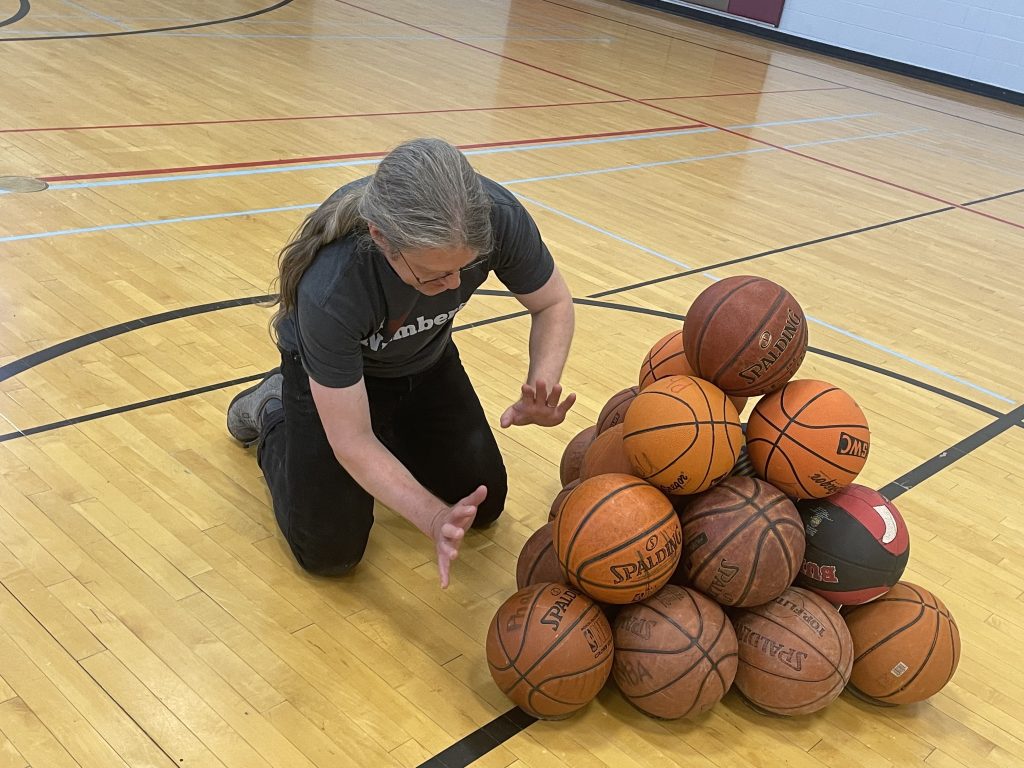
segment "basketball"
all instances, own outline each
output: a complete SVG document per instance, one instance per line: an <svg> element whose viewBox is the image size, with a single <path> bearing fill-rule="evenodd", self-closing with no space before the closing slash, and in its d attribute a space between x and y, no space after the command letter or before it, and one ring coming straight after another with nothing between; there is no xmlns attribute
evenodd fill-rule
<svg viewBox="0 0 1024 768"><path fill-rule="evenodd" d="M580 468L585 452L596 436L596 426L591 426L582 430L568 442L564 450L560 461L559 474L563 487L572 481L578 479Z"/></svg>
<svg viewBox="0 0 1024 768"><path fill-rule="evenodd" d="M683 542L682 564L690 584L724 605L743 607L763 604L782 594L797 576L804 559L804 534L802 521L793 503L782 493L763 480L747 477L729 477L710 490L695 497L682 514Z"/></svg>
<svg viewBox="0 0 1024 768"><path fill-rule="evenodd" d="M550 509L548 521L553 521L561 509L564 504L565 500L568 496L579 484L581 480L577 479L572 481L568 484L558 493L553 501Z"/></svg>
<svg viewBox="0 0 1024 768"><path fill-rule="evenodd" d="M808 714L824 708L838 697L849 680L853 661L853 644L849 630L835 607L818 595L802 589L792 587L769 603L744 610L733 619L739 647L739 661L735 683L743 696L755 709L786 716Z"/></svg>
<svg viewBox="0 0 1024 768"><path fill-rule="evenodd" d="M599 435L609 428L621 423L627 410L633 399L640 391L639 387L633 386L618 392L609 399L600 412L596 425L596 434Z"/></svg>
<svg viewBox="0 0 1024 768"><path fill-rule="evenodd" d="M640 369L639 378L639 390L642 390L656 381L672 375L680 375L698 377L686 358L683 346L683 330L677 330L661 338L646 355ZM738 413L743 411L747 402L747 397L729 396Z"/></svg>
<svg viewBox="0 0 1024 768"><path fill-rule="evenodd" d="M567 717L588 704L602 688L611 671L613 650L611 628L600 607L580 591L562 584L540 583L522 589L507 599L498 609L489 627L486 642L486 655L491 676L498 688L518 706L535 718L555 720Z"/></svg>
<svg viewBox="0 0 1024 768"><path fill-rule="evenodd" d="M701 292L691 305L686 315L683 344L687 358L697 376L710 381L729 394L748 397L773 392L781 387L793 377L803 360L808 344L807 325L802 308L789 292L773 281L754 276L735 276L718 281Z"/></svg>
<svg viewBox="0 0 1024 768"><path fill-rule="evenodd" d="M552 582L559 583L563 581L562 571L553 547L552 538L553 525L549 522L533 533L523 546L517 562L516 575L517 588L521 589L530 585L545 582Z"/></svg>
<svg viewBox="0 0 1024 768"><path fill-rule="evenodd" d="M645 481L625 474L603 474L583 481L568 498L554 522L554 546L567 581L601 602L620 604L641 601L661 589L675 569L680 556L681 532L678 516L665 495Z"/></svg>
<svg viewBox="0 0 1024 768"><path fill-rule="evenodd" d="M847 612L846 619L853 639L855 655L850 690L861 698L878 705L897 705L919 702L936 694L949 682L956 670L960 655L960 638L957 624L942 601L929 591L910 582L899 582L886 594L870 604L858 606Z"/></svg>
<svg viewBox="0 0 1024 768"><path fill-rule="evenodd" d="M597 475L610 473L635 474L635 471L625 451L623 440L623 424L618 424L601 432L587 450L581 464L579 478L584 480Z"/></svg>
<svg viewBox="0 0 1024 768"><path fill-rule="evenodd" d="M636 474L667 493L676 495L693 494L707 489L728 475L734 466L743 442L743 436L736 409L721 390L708 382L688 376L671 376L653 383L636 397L626 415L624 438L625 449Z"/></svg>
<svg viewBox="0 0 1024 768"><path fill-rule="evenodd" d="M814 591L833 603L840 605L862 604L883 595L900 580L908 561L910 545L908 529L898 509L877 491L854 483L833 495L822 499L800 501L796 506L804 523L807 542L801 573L796 580L796 585Z"/></svg>
<svg viewBox="0 0 1024 768"><path fill-rule="evenodd" d="M746 429L747 448L756 473L793 498L818 498L834 494L854 481L866 462L870 445L870 433L865 416L851 396L841 389L825 382L814 380L794 380L777 392L760 399L751 414Z"/></svg>
<svg viewBox="0 0 1024 768"><path fill-rule="evenodd" d="M614 652L612 674L624 698L643 713L661 719L674 719L697 716L714 706L730 688L735 677L738 653L735 632L723 611L716 603L695 590L669 585L643 602L623 607L617 615L613 626Z"/></svg>

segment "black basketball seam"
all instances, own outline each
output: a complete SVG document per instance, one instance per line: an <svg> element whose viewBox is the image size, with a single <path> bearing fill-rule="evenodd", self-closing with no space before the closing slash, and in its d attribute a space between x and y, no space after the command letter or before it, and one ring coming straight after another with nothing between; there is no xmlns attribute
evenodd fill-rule
<svg viewBox="0 0 1024 768"><path fill-rule="evenodd" d="M739 427L738 422L723 420L710 419L712 420L696 420L685 422L675 422L653 426L635 430L623 436L623 440L630 437L678 427L685 427L693 425L702 426L709 426L722 425Z"/></svg>
<svg viewBox="0 0 1024 768"><path fill-rule="evenodd" d="M563 568L568 578L570 574L568 565L571 561L572 550L576 540L585 527L585 525L596 512L613 497L635 487L646 487L651 484L639 481L621 486L608 492L595 503L576 521L573 533L566 545ZM582 485L582 482L570 495L563 506L563 511L568 505L569 500ZM555 534L557 535L561 525L556 525ZM561 521L564 515L560 514L557 519ZM561 547L557 545L557 550L561 555Z"/></svg>
<svg viewBox="0 0 1024 768"><path fill-rule="evenodd" d="M735 529L719 543L715 550L707 554L697 569L692 572L692 578L701 573L711 559L716 557L726 545L732 542L732 540L750 525L757 519L755 515L750 515L748 519ZM781 497L770 503L765 509L769 509L787 500L785 496ZM744 497L748 505L752 503L752 500Z"/></svg>
<svg viewBox="0 0 1024 768"><path fill-rule="evenodd" d="M666 335L662 340L659 340L660 346L651 349L648 354L651 359L658 354L678 336L682 346L683 329L678 330Z"/></svg>
<svg viewBox="0 0 1024 768"><path fill-rule="evenodd" d="M514 667L515 671L519 674L519 678L508 690L512 689L520 682L526 680L528 675L558 647L571 633L576 627L591 611L595 611L603 617L603 613L598 606L591 601L591 605L586 608L557 638L554 642L547 647L534 661L526 670L520 672L518 668ZM523 630L523 636L525 645L526 630ZM540 590L539 594L542 594L544 590ZM528 625L524 621L524 627ZM579 595L585 597L585 595Z"/></svg>
<svg viewBox="0 0 1024 768"><path fill-rule="evenodd" d="M527 583L529 584L543 560L545 554L549 549L554 551L553 539L543 547L528 570L527 577ZM557 560L557 553L556 555L556 562Z"/></svg>
<svg viewBox="0 0 1024 768"><path fill-rule="evenodd" d="M755 614L766 621L777 626L794 637L799 639L805 643L808 647L813 649L828 665L832 667L834 671L842 677L845 677L839 669L825 654L809 643L786 626L775 620L771 617L765 614Z"/></svg>
<svg viewBox="0 0 1024 768"><path fill-rule="evenodd" d="M718 311L725 302L743 288L762 279L753 275L749 280L741 282L735 287L731 289L725 294L713 305L709 309L704 318L704 322L700 326L697 338L694 345L694 367L699 376L703 373L700 363L700 353L703 347L703 343L704 337L710 327L711 323ZM693 314L691 304L691 310L689 314ZM684 350L686 347L684 336Z"/></svg>
<svg viewBox="0 0 1024 768"><path fill-rule="evenodd" d="M882 701L895 695L903 691L916 680L919 675L923 672L935 650L938 641L940 629L940 612L938 608L937 600L935 605L929 605L925 601L925 597L914 587L908 584L906 586L920 598L922 607L935 611L935 626L934 630L931 634L932 638L931 644L925 657L921 661L919 667L909 679L903 682L897 689L877 698ZM936 599L932 594L933 601Z"/></svg>
<svg viewBox="0 0 1024 768"><path fill-rule="evenodd" d="M736 362L742 353L762 330L768 320L786 300L790 293L780 286L781 292L774 301L764 313L757 323L750 325L754 329L741 345L737 345L735 354L721 365L719 369L709 378L714 379L720 377L727 368ZM705 321L705 327L710 324L709 321Z"/></svg>
<svg viewBox="0 0 1024 768"><path fill-rule="evenodd" d="M919 621L925 615L924 606L922 606L922 610L907 623L893 630L887 635L879 639L871 646L855 657L854 663L859 663L871 653L890 641L895 637L907 630Z"/></svg>
<svg viewBox="0 0 1024 768"><path fill-rule="evenodd" d="M678 516L673 507L670 511L642 531L636 533L633 537L628 540L623 542L618 546L608 550L604 550L599 556L592 557L577 564L575 571L579 575L583 569L602 559L632 546L641 539L648 538L675 517L678 521Z"/></svg>

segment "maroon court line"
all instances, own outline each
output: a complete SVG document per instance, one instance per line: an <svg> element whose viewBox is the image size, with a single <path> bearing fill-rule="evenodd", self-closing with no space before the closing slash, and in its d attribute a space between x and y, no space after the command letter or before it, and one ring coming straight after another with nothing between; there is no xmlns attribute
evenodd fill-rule
<svg viewBox="0 0 1024 768"><path fill-rule="evenodd" d="M0 128L0 134L47 132L60 132L165 127L238 124L274 122L313 121L376 117L394 117L419 115L552 108L620 103L629 103L628 98L603 100L464 108L451 108L382 112L242 118L137 123L19 128ZM711 98L820 91L845 89L846 86L837 85L830 87L707 94L656 97L642 101L654 101Z"/></svg>
<svg viewBox="0 0 1024 768"><path fill-rule="evenodd" d="M44 182L61 182L141 176L153 176L177 173L277 166L315 162L383 157L387 151L367 152L240 162L164 168L117 171L37 177ZM476 143L457 145L462 150L526 145L622 136L641 135L706 127L702 123L606 132Z"/></svg>
<svg viewBox="0 0 1024 768"><path fill-rule="evenodd" d="M988 123L979 120L899 98L895 96L877 92L858 86L842 84L821 76L808 74L799 70L763 61L756 58L667 33L662 31L649 28L552 0L542 0L552 5L645 32L706 49L769 67L796 74L888 100L893 101L980 125L997 130L1023 136L1019 131ZM660 12L660 9L647 9ZM738 31L740 35L745 33Z"/></svg>
<svg viewBox="0 0 1024 768"><path fill-rule="evenodd" d="M1024 225L1016 222L965 206L959 203L884 179L761 139L672 110L665 107L635 98L526 61L484 48L435 31L355 4L346 0L334 0L339 3L439 37L456 43L545 73L602 92L688 120L743 138L749 141L771 147L788 154L810 160L820 164L864 178L959 209L968 213L1006 224L1019 229L1024 229Z"/></svg>

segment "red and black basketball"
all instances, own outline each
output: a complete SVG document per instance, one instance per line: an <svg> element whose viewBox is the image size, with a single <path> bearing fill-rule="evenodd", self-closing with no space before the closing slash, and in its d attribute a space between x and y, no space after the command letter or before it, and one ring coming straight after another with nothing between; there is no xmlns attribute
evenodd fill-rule
<svg viewBox="0 0 1024 768"><path fill-rule="evenodd" d="M736 276L721 280L701 292L689 308L684 326L683 345L687 359L698 377L711 381L728 394L742 396L762 395L777 390L793 377L803 360L808 345L807 324L803 311L796 299L784 288L771 280L754 276Z"/></svg>
<svg viewBox="0 0 1024 768"><path fill-rule="evenodd" d="M816 592L834 604L861 604L882 596L900 580L908 561L910 547L908 529L898 509L878 492L859 484L852 484L832 496L798 502L797 507L805 526L806 544L803 566L794 584Z"/></svg>

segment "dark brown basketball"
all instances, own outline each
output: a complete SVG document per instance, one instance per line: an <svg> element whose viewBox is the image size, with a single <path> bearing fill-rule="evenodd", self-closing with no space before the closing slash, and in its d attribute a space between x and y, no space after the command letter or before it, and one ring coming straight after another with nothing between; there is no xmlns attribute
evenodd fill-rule
<svg viewBox="0 0 1024 768"><path fill-rule="evenodd" d="M656 381L675 375L699 377L687 359L683 347L683 330L678 330L670 333L660 339L645 356L639 375L639 390L643 390ZM730 396L730 400L740 414L744 409L747 402L747 397Z"/></svg>
<svg viewBox="0 0 1024 768"><path fill-rule="evenodd" d="M849 689L862 698L879 705L898 705L922 701L936 694L949 682L956 670L960 655L960 638L957 624L942 601L929 591L910 582L899 582L883 596L870 603L852 608L845 616L853 641L855 655Z"/></svg>
<svg viewBox="0 0 1024 768"><path fill-rule="evenodd" d="M619 391L609 399L601 411L596 424L596 432L598 436L609 428L621 423L631 402L640 391L639 387L634 386Z"/></svg>
<svg viewBox="0 0 1024 768"><path fill-rule="evenodd" d="M579 473L584 454L596 437L596 426L591 426L582 430L567 443L560 461L559 473L561 482L563 486L579 478Z"/></svg>
<svg viewBox="0 0 1024 768"><path fill-rule="evenodd" d="M852 397L841 389L825 382L814 380L793 380L780 390L762 398L753 409L746 428L746 443L751 462L756 472L791 497L799 499L818 498L835 494L855 480L867 460L870 444L870 432L864 414Z"/></svg>
<svg viewBox="0 0 1024 768"><path fill-rule="evenodd" d="M788 291L773 281L755 276L735 276L718 281L701 292L689 308L684 327L684 345L688 361L698 376L714 383L728 394L748 397L772 392L781 387L793 377L803 360L808 342L806 321L802 308Z"/></svg>
<svg viewBox="0 0 1024 768"><path fill-rule="evenodd" d="M626 415L624 439L625 448L636 474L670 494L679 495L693 494L707 489L728 475L735 463L743 438L736 409L722 391L708 382L688 376L671 376L653 383L637 396Z"/></svg>
<svg viewBox="0 0 1024 768"><path fill-rule="evenodd" d="M658 591L667 581L675 569L680 555L681 531L677 514L665 495L644 480L624 474L604 474L582 481L569 497L554 522L554 545L561 565L569 583L581 588L593 598L603 602L621 604L641 601Z"/></svg>
<svg viewBox="0 0 1024 768"><path fill-rule="evenodd" d="M720 604L743 607L763 604L782 594L798 575L803 562L805 543L803 522L795 506L783 493L766 482L755 478L736 476L726 479L709 491L694 497L682 515L684 550L682 565L692 586L711 596Z"/></svg>
<svg viewBox="0 0 1024 768"><path fill-rule="evenodd" d="M739 648L739 662L735 683L739 691L754 708L780 715L809 714L825 707L837 698L849 680L853 661L853 645L849 630L835 607L823 598L809 591L792 587L766 604L742 610L733 617Z"/></svg>
<svg viewBox="0 0 1024 768"><path fill-rule="evenodd" d="M695 590L669 585L643 602L623 607L617 615L614 624L614 646L613 676L624 697L639 710L652 717L667 719L697 716L714 706L728 691L735 677L738 653L735 632L723 611L716 603Z"/></svg>
<svg viewBox="0 0 1024 768"><path fill-rule="evenodd" d="M564 579L552 542L553 525L549 522L534 532L524 545L518 558L516 574L517 588L521 589L530 585L545 582L562 583Z"/></svg>
<svg viewBox="0 0 1024 768"><path fill-rule="evenodd" d="M584 480L602 474L614 473L627 474L636 474L632 464L625 451L623 440L623 424L618 424L600 433L586 451L581 465L579 479Z"/></svg>
<svg viewBox="0 0 1024 768"><path fill-rule="evenodd" d="M611 628L607 619L599 606L579 590L562 584L540 583L521 589L500 605L489 627L486 642L486 654L491 675L498 688L523 710L537 718L555 720L568 717L591 701L602 688L611 671L613 650Z"/></svg>
<svg viewBox="0 0 1024 768"><path fill-rule="evenodd" d="M549 522L554 520L564 504L567 497L579 484L580 480L576 479L565 486L556 496L552 503L548 520Z"/></svg>

